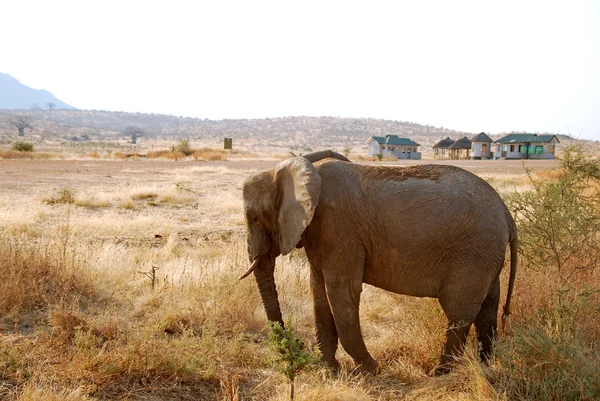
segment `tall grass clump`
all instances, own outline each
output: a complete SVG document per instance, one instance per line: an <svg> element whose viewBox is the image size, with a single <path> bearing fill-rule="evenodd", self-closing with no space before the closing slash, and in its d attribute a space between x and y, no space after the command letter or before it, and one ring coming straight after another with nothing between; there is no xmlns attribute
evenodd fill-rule
<svg viewBox="0 0 600 401"><path fill-rule="evenodd" d="M0 314L5 318L11 318L18 322L19 317L31 311L42 311L53 305L69 303L87 297L94 292L90 278L80 272L75 265L76 264L66 248L69 244L56 241L43 241L31 242L24 238L8 238L4 236L0 238L0 277L4 278L0 282Z"/></svg>
<svg viewBox="0 0 600 401"><path fill-rule="evenodd" d="M42 200L43 203L51 205L58 204L75 204L75 195L74 191L67 187L63 187L57 191L53 194L45 197Z"/></svg>

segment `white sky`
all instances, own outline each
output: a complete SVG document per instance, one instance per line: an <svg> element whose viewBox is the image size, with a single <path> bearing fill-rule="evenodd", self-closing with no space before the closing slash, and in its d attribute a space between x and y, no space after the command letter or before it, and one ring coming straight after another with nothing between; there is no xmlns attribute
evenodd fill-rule
<svg viewBox="0 0 600 401"><path fill-rule="evenodd" d="M497 133L514 130L562 133L600 140L600 1L386 1L195 1L62 1L3 0L0 4L0 72L8 73L31 87L48 89L62 100L78 108L150 112L209 118L255 118L300 115L318 116L371 117L415 122L468 131Z"/></svg>

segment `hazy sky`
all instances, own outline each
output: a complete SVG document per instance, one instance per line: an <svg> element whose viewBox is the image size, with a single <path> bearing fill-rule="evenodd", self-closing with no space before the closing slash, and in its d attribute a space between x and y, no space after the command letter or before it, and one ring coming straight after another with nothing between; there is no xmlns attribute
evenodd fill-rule
<svg viewBox="0 0 600 401"><path fill-rule="evenodd" d="M600 1L388 1L204 1L49 1L5 0L0 7L0 72L9 73L28 86L48 89L60 99L78 108L150 112L209 118L255 118L300 115L319 116L370 117L409 121L468 131L497 133L514 130L564 133L600 140Z"/></svg>

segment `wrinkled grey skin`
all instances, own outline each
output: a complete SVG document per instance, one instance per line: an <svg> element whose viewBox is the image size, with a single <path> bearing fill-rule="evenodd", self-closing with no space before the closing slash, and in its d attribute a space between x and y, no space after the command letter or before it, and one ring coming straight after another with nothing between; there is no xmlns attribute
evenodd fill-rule
<svg viewBox="0 0 600 401"><path fill-rule="evenodd" d="M506 248L510 244L511 258L509 287L503 315L508 315L516 268L517 235L515 223L502 200L492 187L474 174L453 166L427 165L406 168L365 166L328 158L318 162L321 157L344 158L337 154L327 153L289 159L279 164L275 169L251 176L244 183L243 194L248 233L248 249L250 260L256 262L254 272L268 319L283 324L273 273L277 255L289 253L295 247L304 247L311 267L311 280L318 345L324 361L334 369L339 367L335 355L339 341L363 372L376 372L379 366L369 353L362 338L359 319L359 303L363 282L396 293L438 299L448 319L447 338L436 373L445 373L456 357L461 355L470 327L474 322L481 347L480 356L483 361L488 361L496 334L500 289L499 275L504 263Z"/></svg>

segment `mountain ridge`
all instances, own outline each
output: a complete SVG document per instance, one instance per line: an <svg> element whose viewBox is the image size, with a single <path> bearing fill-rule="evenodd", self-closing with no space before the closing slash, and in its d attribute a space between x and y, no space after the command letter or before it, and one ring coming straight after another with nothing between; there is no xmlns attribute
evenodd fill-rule
<svg viewBox="0 0 600 401"><path fill-rule="evenodd" d="M52 103L52 108L73 110L75 108L59 99L46 89L35 89L23 84L9 74L0 72L0 109L9 110L21 110L46 107Z"/></svg>

